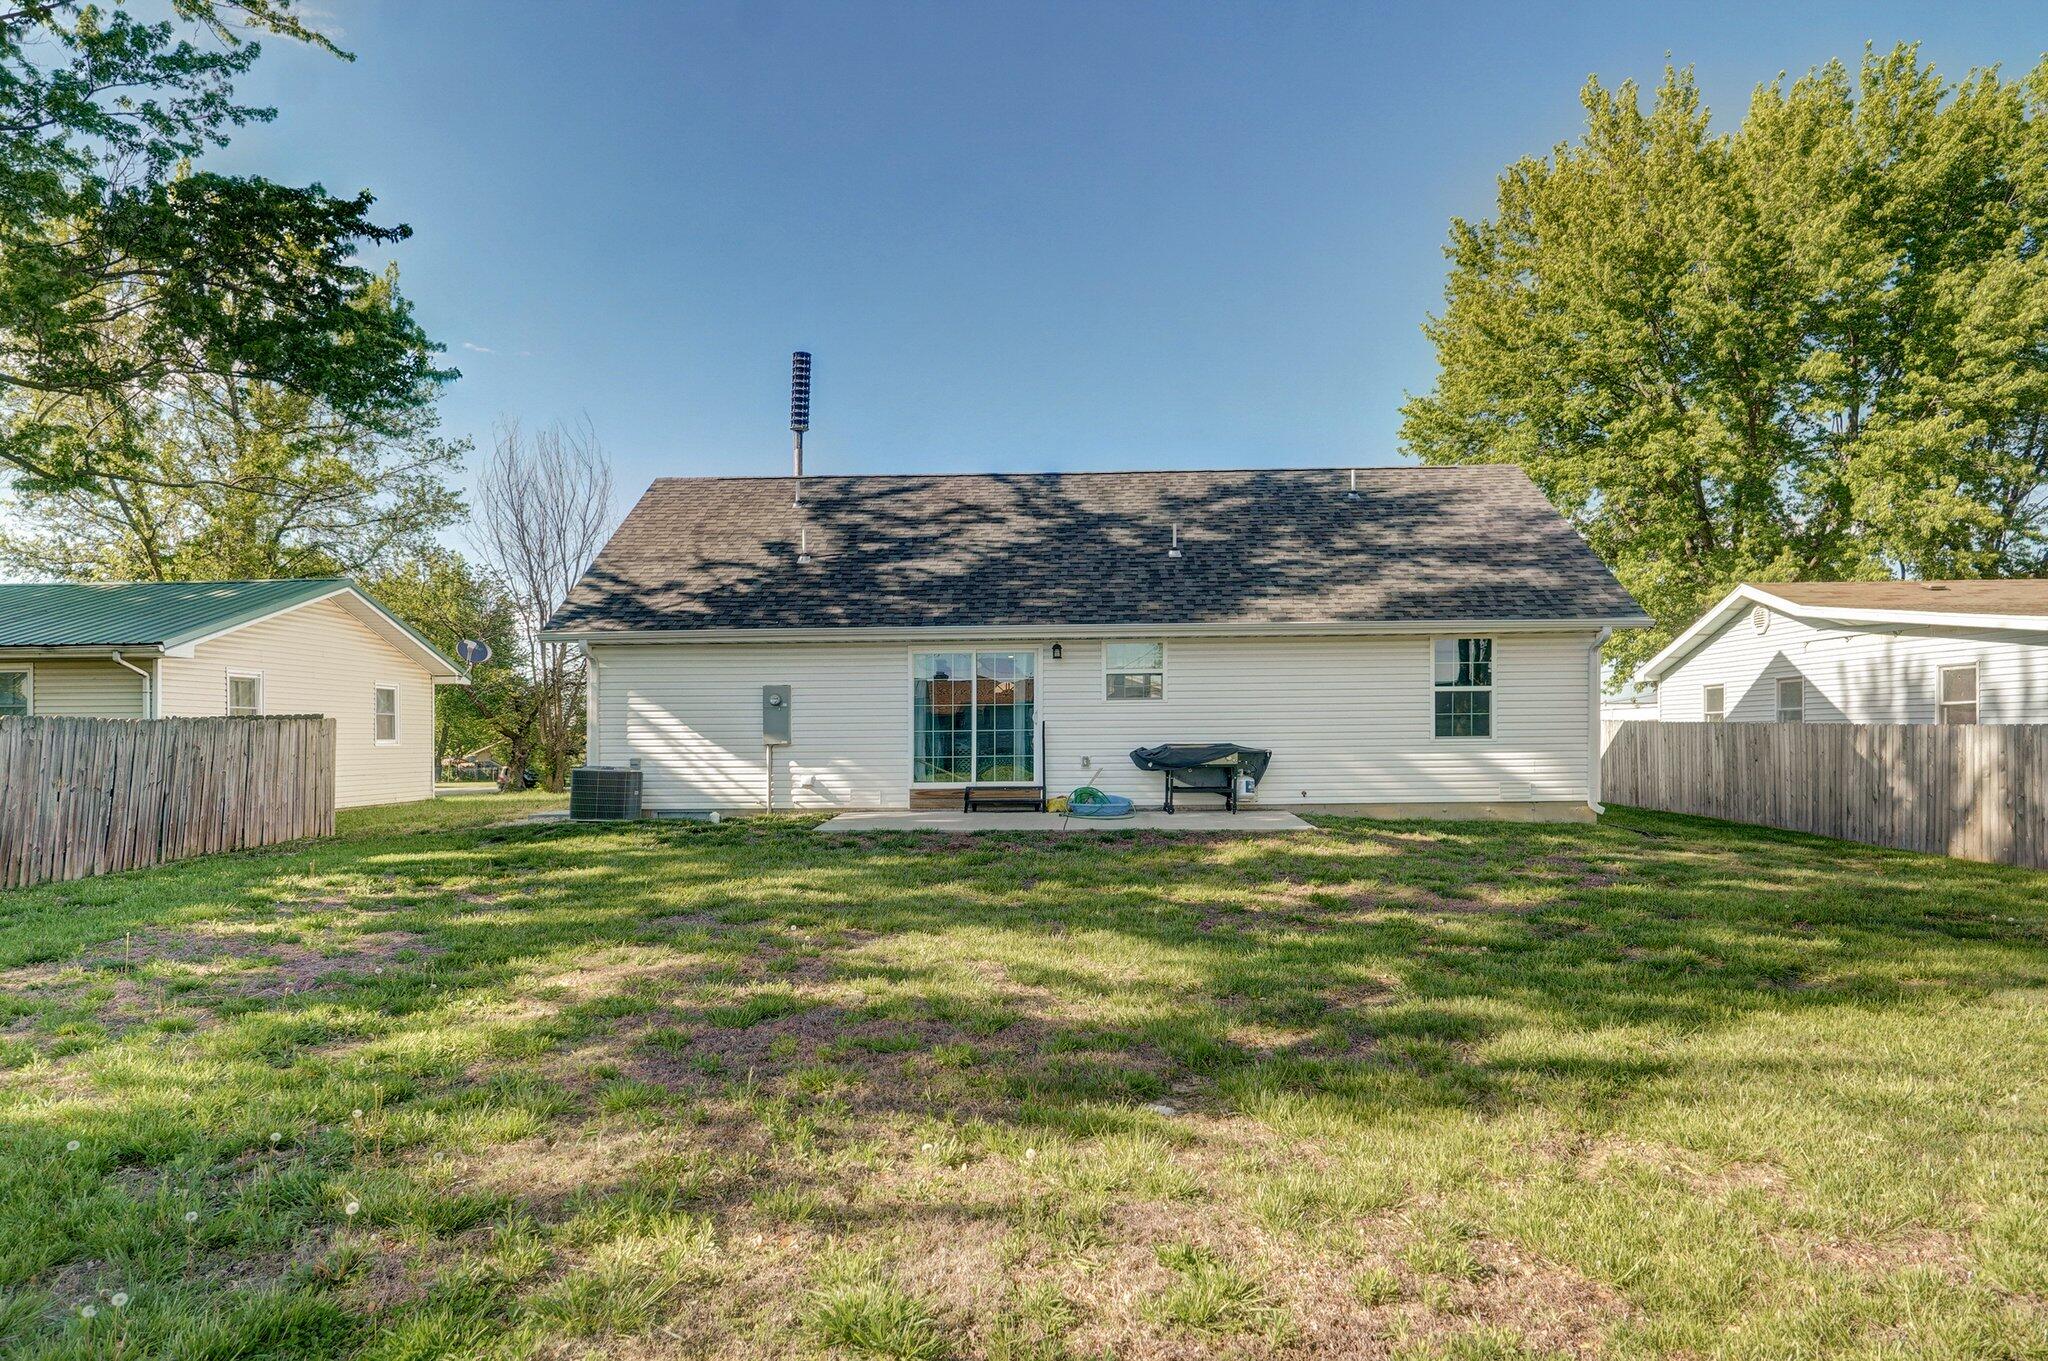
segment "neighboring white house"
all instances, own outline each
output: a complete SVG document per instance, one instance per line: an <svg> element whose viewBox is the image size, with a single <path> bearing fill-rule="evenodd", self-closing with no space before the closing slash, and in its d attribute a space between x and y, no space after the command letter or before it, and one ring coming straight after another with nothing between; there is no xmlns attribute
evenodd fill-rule
<svg viewBox="0 0 2048 1361"><path fill-rule="evenodd" d="M647 806L663 811L763 807L848 810L960 801L963 784L1044 785L1056 794L1086 783L1156 805L1162 780L1131 765L1132 748L1166 742L1236 742L1274 753L1256 802L1269 806L1584 817L1597 800L1599 649L1608 631L1649 622L1593 553L1518 469L1473 467L1358 470L1301 470L1014 475L660 479L649 489L549 625L548 638L582 644L589 658L590 763L641 768ZM789 744L765 745L764 687L788 686Z"/></svg>
<svg viewBox="0 0 2048 1361"><path fill-rule="evenodd" d="M1775 721L1889 723L2048 723L2048 580L1972 580L1924 582L1765 583L1740 585L1640 669L1636 684L1655 687L1656 710L1643 716L1669 721Z"/></svg>
<svg viewBox="0 0 2048 1361"><path fill-rule="evenodd" d="M226 582L0 584L0 718L15 715L151 718L318 713L336 720L336 807L430 799L434 782L434 687L465 680L457 666L346 578Z"/></svg>

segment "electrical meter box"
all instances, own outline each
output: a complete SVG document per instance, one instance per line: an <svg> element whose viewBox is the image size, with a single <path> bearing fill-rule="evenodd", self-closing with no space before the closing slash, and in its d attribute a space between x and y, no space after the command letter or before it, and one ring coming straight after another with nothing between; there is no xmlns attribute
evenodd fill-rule
<svg viewBox="0 0 2048 1361"><path fill-rule="evenodd" d="M764 686L762 690L762 716L764 745L785 745L791 743L791 721L790 717L791 687L786 684Z"/></svg>

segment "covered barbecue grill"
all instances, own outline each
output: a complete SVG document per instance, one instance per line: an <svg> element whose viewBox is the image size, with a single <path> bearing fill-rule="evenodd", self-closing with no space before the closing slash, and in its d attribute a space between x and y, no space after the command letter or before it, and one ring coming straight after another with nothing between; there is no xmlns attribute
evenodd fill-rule
<svg viewBox="0 0 2048 1361"><path fill-rule="evenodd" d="M1175 790L1213 794L1223 796L1228 812L1237 812L1240 778L1256 786L1270 764L1271 750L1252 748L1231 743L1170 743L1131 751L1131 759L1138 768L1163 772L1165 788L1164 811L1173 814Z"/></svg>

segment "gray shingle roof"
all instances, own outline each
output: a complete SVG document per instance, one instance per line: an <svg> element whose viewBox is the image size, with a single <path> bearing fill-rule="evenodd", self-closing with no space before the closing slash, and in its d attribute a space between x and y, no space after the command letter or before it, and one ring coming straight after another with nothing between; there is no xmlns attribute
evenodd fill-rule
<svg viewBox="0 0 2048 1361"><path fill-rule="evenodd" d="M807 477L798 508L789 478L663 478L654 482L549 623L556 633L780 629L1235 625L1489 620L1649 622L1605 567L1518 468L1361 468L1356 501L1346 496L1347 472L1333 469L979 475ZM1167 555L1174 524L1180 525L1182 557ZM811 562L796 561L806 535Z"/></svg>

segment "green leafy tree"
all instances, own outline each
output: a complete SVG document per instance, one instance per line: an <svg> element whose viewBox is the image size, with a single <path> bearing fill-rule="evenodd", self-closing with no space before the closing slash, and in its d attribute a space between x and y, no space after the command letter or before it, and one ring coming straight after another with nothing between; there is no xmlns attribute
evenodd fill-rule
<svg viewBox="0 0 2048 1361"><path fill-rule="evenodd" d="M272 117L272 111L235 103L232 84L260 55L254 35L269 34L334 48L295 17L289 0L170 0L167 18L146 22L121 7L48 0L0 11L0 458L32 489L88 485L110 468L129 474L150 467L152 410L168 386L205 373L299 394L349 423L393 437L446 377L405 302L353 259L361 245L395 242L408 231L371 222L369 194L333 198L318 184L302 187L204 172L193 163L237 127Z"/></svg>
<svg viewBox="0 0 2048 1361"><path fill-rule="evenodd" d="M420 553L365 581L366 586L385 604L450 656L462 639L477 639L491 646L492 659L471 669L468 685L437 688L436 753L440 761L489 750L515 772L525 769L535 750L547 694L533 679L516 604L497 577L453 552L441 549Z"/></svg>
<svg viewBox="0 0 2048 1361"><path fill-rule="evenodd" d="M437 410L428 404L367 425L306 394L228 374L201 371L170 376L150 408L130 414L90 398L73 399L63 418L77 427L135 425L123 437L104 441L93 479L48 489L26 479L14 489L12 513L0 526L0 569L23 575L116 580L234 579L377 573L400 561L430 553L436 533L461 519L465 507L448 479L458 470L469 445L439 437ZM397 288L389 273L370 292L377 305L388 305Z"/></svg>
<svg viewBox="0 0 2048 1361"><path fill-rule="evenodd" d="M1610 649L1624 675L1737 580L2038 575L2048 570L2048 112L2048 61L2015 82L1981 70L1952 86L1903 47L1866 57L1855 76L1838 63L1758 89L1738 130L1714 135L1690 70L1669 70L1646 111L1633 84L1585 87L1586 130L1578 141L1513 165L1500 180L1495 217L1452 224L1445 309L1426 325L1440 364L1435 390L1404 405L1403 445L1427 463L1506 462L1524 467L1658 621L1658 628L1620 637Z"/></svg>

